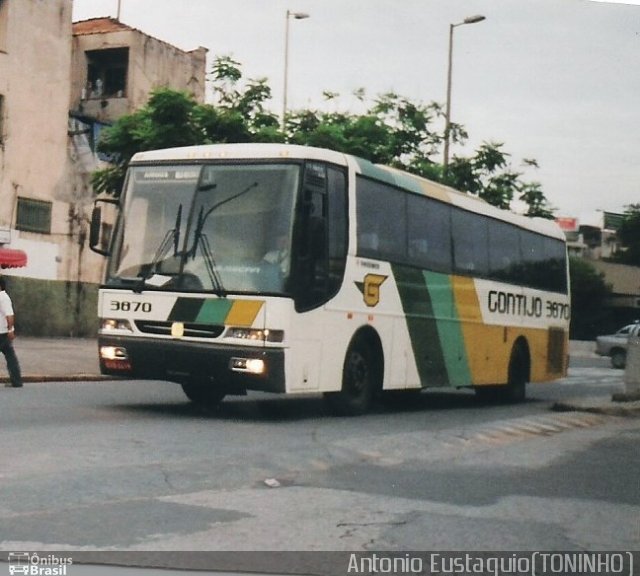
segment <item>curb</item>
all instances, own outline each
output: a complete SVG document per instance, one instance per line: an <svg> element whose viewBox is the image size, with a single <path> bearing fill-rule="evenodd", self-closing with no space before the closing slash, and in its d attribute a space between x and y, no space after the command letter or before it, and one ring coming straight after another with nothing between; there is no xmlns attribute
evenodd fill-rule
<svg viewBox="0 0 640 576"><path fill-rule="evenodd" d="M615 393L610 400L602 397L582 398L556 402L551 407L551 411L562 412L584 412L615 416L631 417L636 415L640 415L640 393L628 394L630 393Z"/></svg>
<svg viewBox="0 0 640 576"><path fill-rule="evenodd" d="M103 381L116 380L119 378L93 374L73 374L71 375L26 375L21 378L24 383L61 382L96 382ZM10 383L9 377L0 377L0 384L5 384Z"/></svg>

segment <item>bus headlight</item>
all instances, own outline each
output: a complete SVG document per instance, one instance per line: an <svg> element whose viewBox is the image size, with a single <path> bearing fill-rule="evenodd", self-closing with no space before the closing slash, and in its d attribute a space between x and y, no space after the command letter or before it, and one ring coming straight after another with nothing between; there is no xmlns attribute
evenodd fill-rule
<svg viewBox="0 0 640 576"><path fill-rule="evenodd" d="M231 327L226 330L225 337L228 338L234 338L254 341L267 342L284 342L284 330L256 329L235 327Z"/></svg>
<svg viewBox="0 0 640 576"><path fill-rule="evenodd" d="M129 321L124 319L102 319L100 328L101 332L122 331L133 332L131 325Z"/></svg>
<svg viewBox="0 0 640 576"><path fill-rule="evenodd" d="M252 358L232 358L230 362L230 367L233 372L243 372L253 374L264 374L266 370L266 364L264 360Z"/></svg>
<svg viewBox="0 0 640 576"><path fill-rule="evenodd" d="M104 360L114 360L123 361L128 360L128 355L126 349L122 347L110 346L100 346L100 357Z"/></svg>
<svg viewBox="0 0 640 576"><path fill-rule="evenodd" d="M127 372L131 371L132 367L126 348L117 346L101 346L99 352L102 365L107 369L122 372Z"/></svg>

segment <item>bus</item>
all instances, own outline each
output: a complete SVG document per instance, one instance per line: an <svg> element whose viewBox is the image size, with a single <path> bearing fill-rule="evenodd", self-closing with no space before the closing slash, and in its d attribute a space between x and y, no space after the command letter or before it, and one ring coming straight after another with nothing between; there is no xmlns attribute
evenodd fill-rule
<svg viewBox="0 0 640 576"><path fill-rule="evenodd" d="M104 200L97 200L92 217L90 245L108 258L105 278L99 292L99 360L102 374L177 382L192 402L215 407L225 396L257 391L288 394L322 393L334 409L343 414L364 414L384 391L419 390L432 387L473 388L481 398L523 401L527 382L550 381L567 375L570 307L567 252L563 233L553 221L523 217L428 180L336 151L282 144L219 144L141 152L132 157L120 198L105 200L117 205L112 226L105 223ZM102 236L110 228L110 241Z"/></svg>

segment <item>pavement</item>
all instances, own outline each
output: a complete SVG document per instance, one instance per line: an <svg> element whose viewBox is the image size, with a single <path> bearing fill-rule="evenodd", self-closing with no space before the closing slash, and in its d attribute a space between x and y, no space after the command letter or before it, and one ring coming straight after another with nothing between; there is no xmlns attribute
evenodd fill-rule
<svg viewBox="0 0 640 576"><path fill-rule="evenodd" d="M22 369L25 384L40 382L92 382L113 379L100 374L98 359L98 347L96 338L51 338L17 337L13 343ZM617 392L591 396L583 396L555 403L551 409L556 411L579 411L621 416L640 415L640 391L631 391L623 387ZM600 358L595 355L593 342L576 342L572 341L570 348L571 358ZM5 383L9 381L4 358L0 357L0 383Z"/></svg>
<svg viewBox="0 0 640 576"><path fill-rule="evenodd" d="M14 347L22 370L24 382L71 381L99 380L107 378L101 376L99 368L97 338L48 338L22 337L18 336L14 341ZM8 383L8 374L4 359L0 354L0 382Z"/></svg>

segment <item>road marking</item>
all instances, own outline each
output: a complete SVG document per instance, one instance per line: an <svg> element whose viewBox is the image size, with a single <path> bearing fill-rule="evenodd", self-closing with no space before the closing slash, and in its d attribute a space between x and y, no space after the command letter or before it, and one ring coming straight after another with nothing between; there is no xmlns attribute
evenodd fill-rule
<svg viewBox="0 0 640 576"><path fill-rule="evenodd" d="M509 421L483 428L471 436L460 440L466 445L470 442L495 443L504 443L536 436L547 436L557 434L571 429L586 428L598 425L605 421L606 417L598 415L585 413L563 413L552 416L548 416Z"/></svg>

